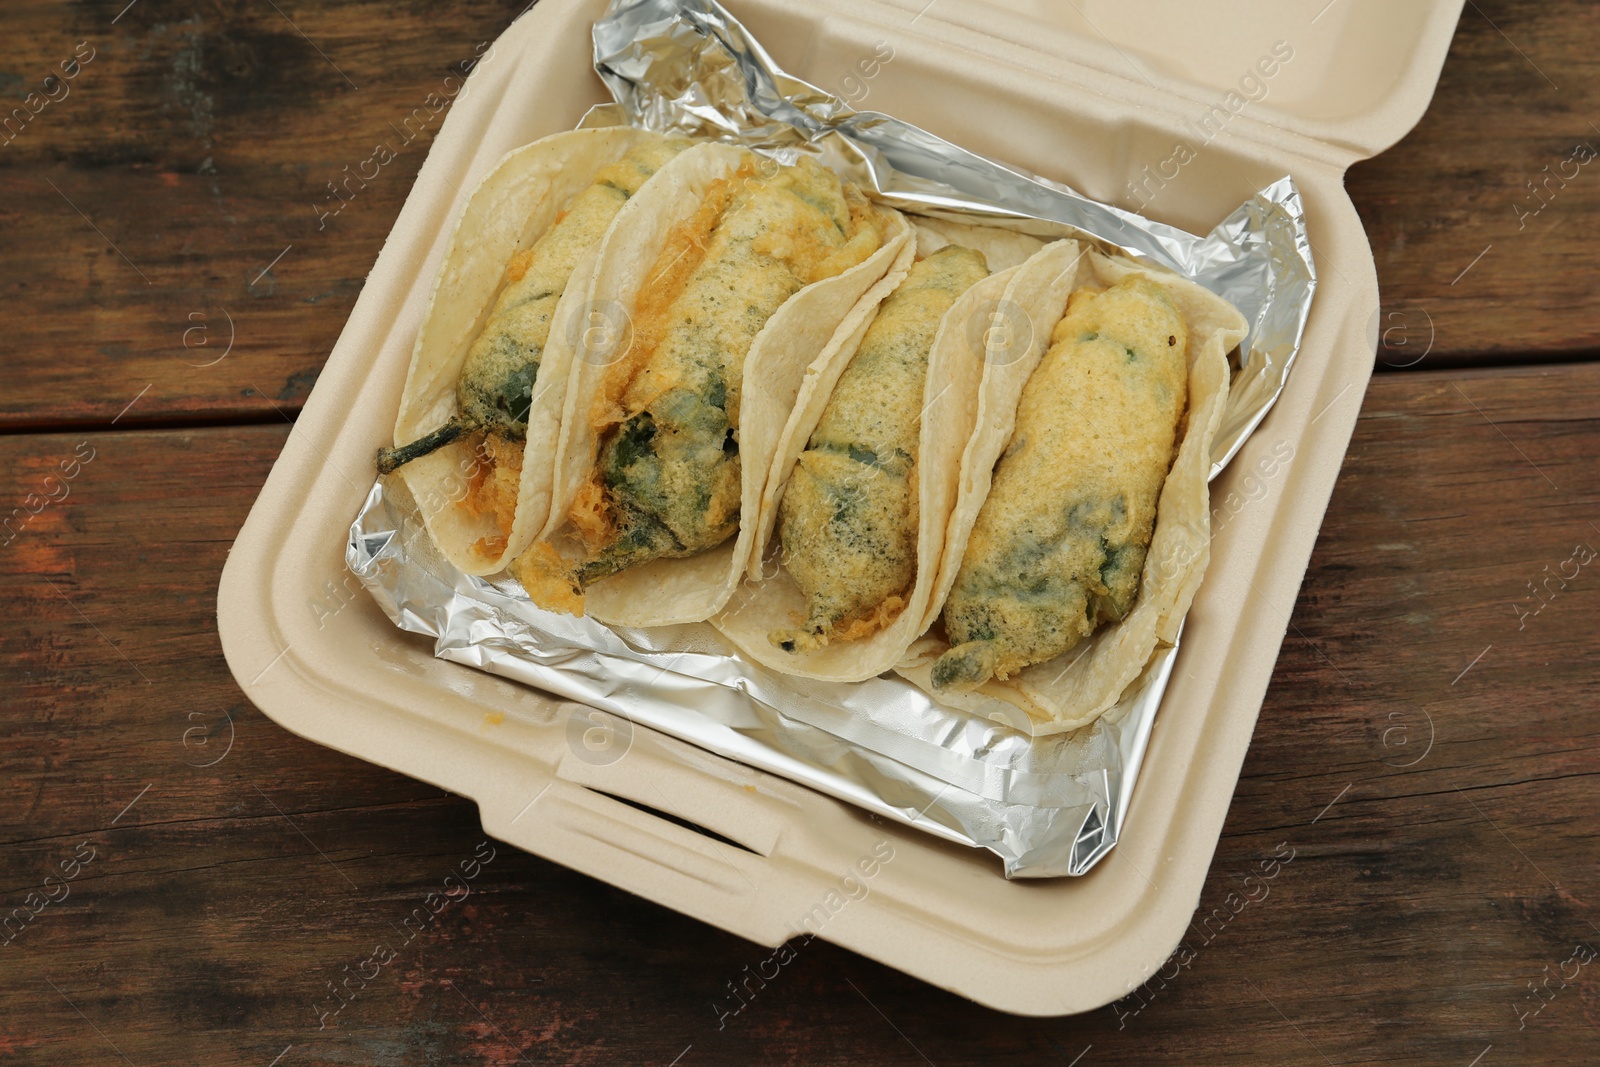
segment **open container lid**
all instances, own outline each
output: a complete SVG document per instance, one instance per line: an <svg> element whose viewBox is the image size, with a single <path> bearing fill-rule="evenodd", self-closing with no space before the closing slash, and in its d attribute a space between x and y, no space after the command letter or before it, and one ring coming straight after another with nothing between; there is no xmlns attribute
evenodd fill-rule
<svg viewBox="0 0 1600 1067"><path fill-rule="evenodd" d="M1227 107L1254 126L1311 139L1345 150L1347 164L1378 154L1400 140L1422 118L1434 92L1464 0L1312 0L1291 6L1275 0L1022 0L885 0L885 5L909 11L921 30L930 19L950 28L940 36L952 36L999 61L1078 80L1061 67L1061 60L1096 78L1090 91L1167 111L1175 97L1192 102L1195 122L1212 106ZM1284 57L1279 42L1293 50L1291 62L1276 62ZM1264 78L1257 65L1264 62L1277 71Z"/></svg>

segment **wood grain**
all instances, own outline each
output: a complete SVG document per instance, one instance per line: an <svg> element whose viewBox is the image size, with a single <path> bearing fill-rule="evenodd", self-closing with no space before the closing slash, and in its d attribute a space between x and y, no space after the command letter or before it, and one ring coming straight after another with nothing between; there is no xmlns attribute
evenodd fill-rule
<svg viewBox="0 0 1600 1067"><path fill-rule="evenodd" d="M1380 376L1373 384L1303 589L1188 943L1193 957L1112 1007L1076 1019L1020 1020L990 1012L852 954L817 942L722 1030L712 1007L725 983L766 951L556 866L502 846L471 896L443 912L332 1017L327 983L358 967L484 838L471 803L290 736L239 694L222 661L214 630L214 589L229 544L285 437L285 428L257 427L0 437L0 501L62 493L48 479L87 440L94 453L59 502L48 505L0 553L6 804L0 809L1 915L20 905L86 841L91 861L0 955L0 1050L10 1063L1582 1063L1594 1047L1600 980L1592 967L1536 1000L1526 984L1555 973L1581 943L1595 949L1600 561L1557 583L1531 618L1526 586L1580 545L1600 546L1600 366ZM1225 922L1205 923L1269 856L1290 854L1266 895Z"/></svg>
<svg viewBox="0 0 1600 1067"><path fill-rule="evenodd" d="M0 37L0 95L14 104L46 84L57 97L19 128L0 131L0 217L8 252L0 261L0 298L8 308L8 386L0 395L0 422L43 427L109 423L137 397L118 426L183 418L273 420L303 404L448 110L406 119L500 33L525 3L483 0L451 5L447 17L423 4L342 3L140 0L111 24L127 0L67 5L28 0L6 5L11 32ZM396 154L369 182L359 177L380 144ZM60 67L77 54L91 56L69 81Z"/></svg>
<svg viewBox="0 0 1600 1067"><path fill-rule="evenodd" d="M1366 227L1377 264L1388 343L1380 353L1379 367L1404 368L1591 358L1600 346L1600 294L1590 280L1600 225L1600 127L1600 57L1592 46L1600 32L1600 8L1588 3L1523 0L1468 0L1433 100L1421 123L1396 147L1350 170L1346 184Z"/></svg>

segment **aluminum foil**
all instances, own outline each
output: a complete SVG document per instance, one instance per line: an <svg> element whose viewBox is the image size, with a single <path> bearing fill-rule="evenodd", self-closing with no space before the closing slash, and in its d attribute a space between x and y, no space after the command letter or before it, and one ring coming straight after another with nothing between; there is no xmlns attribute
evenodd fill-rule
<svg viewBox="0 0 1600 1067"><path fill-rule="evenodd" d="M1163 646L1114 709L1073 734L1034 738L1021 711L987 720L943 707L894 674L851 685L792 678L747 662L707 624L643 630L618 629L537 609L512 579L464 576L435 551L401 482L378 481L351 528L346 561L399 628L434 637L436 654L605 710L952 841L987 849L1001 858L1007 878L1083 875L1116 844L1177 649ZM1233 302L1251 325L1237 365L1227 413L1212 452L1215 477L1276 401L1298 350L1316 282L1300 197L1288 176L1261 191L1203 238L1088 199L1065 186L986 160L890 116L861 110L780 70L747 31L714 0L617 0L594 28L595 66L616 99L585 116L585 126L627 124L740 144L786 161L811 152L889 204L911 212L1006 226L1047 238L1069 234L1175 270Z"/></svg>

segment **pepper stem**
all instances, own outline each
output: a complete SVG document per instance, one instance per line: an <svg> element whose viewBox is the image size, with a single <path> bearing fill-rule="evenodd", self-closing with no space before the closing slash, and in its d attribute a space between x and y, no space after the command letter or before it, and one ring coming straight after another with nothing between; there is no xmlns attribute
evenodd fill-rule
<svg viewBox="0 0 1600 1067"><path fill-rule="evenodd" d="M379 473L383 475L390 474L401 466L413 460L429 454L454 441L472 429L466 425L456 416L452 416L447 422L434 431L407 444L391 448L380 448L377 453L376 465Z"/></svg>

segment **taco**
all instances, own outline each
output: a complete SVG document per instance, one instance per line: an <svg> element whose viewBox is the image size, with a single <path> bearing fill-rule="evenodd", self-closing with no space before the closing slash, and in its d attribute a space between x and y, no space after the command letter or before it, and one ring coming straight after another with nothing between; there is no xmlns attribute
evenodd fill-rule
<svg viewBox="0 0 1600 1067"><path fill-rule="evenodd" d="M784 673L838 681L864 680L891 668L936 616L935 587L946 531L957 496L960 457L976 425L979 388L986 364L1035 359L1047 335L1046 310L1064 300L1078 269L1076 242L1059 241L1009 269L988 276L984 255L968 246L930 241L919 223L919 250L940 246L914 266L904 281L829 359L814 365L770 471L748 581L714 622L748 657ZM972 245L983 243L977 231L965 235Z"/></svg>
<svg viewBox="0 0 1600 1067"><path fill-rule="evenodd" d="M679 155L629 206L607 238L592 276L589 306L619 311L620 330L577 356L563 413L551 513L541 536L512 567L536 604L623 625L663 625L707 619L726 602L744 568L771 454L808 366L852 308L901 259L910 260L910 226L899 213L874 207L855 187L807 157L787 166L730 146L705 143Z"/></svg>
<svg viewBox="0 0 1600 1067"><path fill-rule="evenodd" d="M455 566L470 574L499 571L536 536L547 520L558 423L564 399L572 346L553 342L582 326L574 317L578 302L566 296L586 279L601 239L624 204L665 163L691 142L617 127L556 134L509 153L469 196L445 255L413 353L395 427L396 448L380 450L377 465L382 475L399 471L417 501L430 536Z"/></svg>
<svg viewBox="0 0 1600 1067"><path fill-rule="evenodd" d="M1208 563L1210 445L1225 406L1229 377L1227 354L1246 334L1240 313L1221 298L1175 275L1094 253L1052 332L1049 350L1035 367L990 368L979 404L997 415L975 436L962 459L963 484L939 567L944 629L917 642L899 672L949 705L1014 722L1021 708L1036 735L1064 732L1087 724L1115 705L1125 688L1141 674L1158 644L1173 642Z"/></svg>

